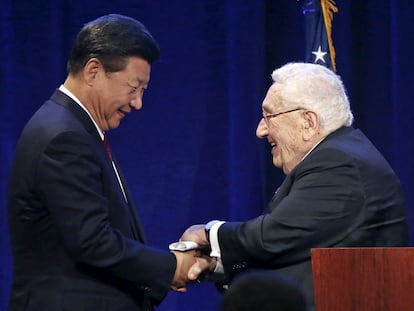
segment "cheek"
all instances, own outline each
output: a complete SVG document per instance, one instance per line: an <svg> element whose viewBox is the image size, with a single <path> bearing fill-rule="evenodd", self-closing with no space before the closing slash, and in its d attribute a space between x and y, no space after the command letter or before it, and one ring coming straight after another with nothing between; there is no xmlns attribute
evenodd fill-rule
<svg viewBox="0 0 414 311"><path fill-rule="evenodd" d="M275 127L271 127L266 131L268 131L267 136L268 136L273 140L277 141L279 139L280 135L281 132Z"/></svg>
<svg viewBox="0 0 414 311"><path fill-rule="evenodd" d="M295 152L297 151L298 143L298 139L297 132L290 130L286 130L278 133L277 143L280 151L283 155L285 157L290 157L294 156Z"/></svg>
<svg viewBox="0 0 414 311"><path fill-rule="evenodd" d="M289 142L290 145L293 146L297 145L298 141L298 133L295 131L288 131L286 134L286 141Z"/></svg>
<svg viewBox="0 0 414 311"><path fill-rule="evenodd" d="M289 143L289 141L293 139L294 135L292 134L294 134L290 129L286 127L282 128L277 127L273 127L270 131L269 129L269 135L278 145L281 144L286 145L284 144Z"/></svg>
<svg viewBox="0 0 414 311"><path fill-rule="evenodd" d="M106 96L104 97L105 99L105 110L110 113L111 112L118 110L119 108L129 102L129 98L123 95L107 92Z"/></svg>
<svg viewBox="0 0 414 311"><path fill-rule="evenodd" d="M105 101L106 102L108 107L112 107L115 105L119 105L123 103L128 103L129 101L129 94L124 91L126 90L120 89L118 88L120 87L115 87L112 83L108 83L105 87L100 90L101 95L101 99Z"/></svg>

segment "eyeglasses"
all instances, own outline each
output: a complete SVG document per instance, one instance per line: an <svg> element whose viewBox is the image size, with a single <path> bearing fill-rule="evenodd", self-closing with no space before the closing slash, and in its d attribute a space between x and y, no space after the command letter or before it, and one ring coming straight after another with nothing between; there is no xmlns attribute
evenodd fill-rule
<svg viewBox="0 0 414 311"><path fill-rule="evenodd" d="M267 114L264 112L262 112L263 118L267 126L269 123L269 121L270 119L278 116L281 115L296 111L301 110L306 110L303 108L295 108L290 110L278 113L272 114Z"/></svg>

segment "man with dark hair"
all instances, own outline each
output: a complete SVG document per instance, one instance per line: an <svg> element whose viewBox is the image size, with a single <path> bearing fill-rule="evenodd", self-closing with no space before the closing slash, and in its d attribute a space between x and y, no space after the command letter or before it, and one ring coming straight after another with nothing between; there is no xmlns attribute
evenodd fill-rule
<svg viewBox="0 0 414 311"><path fill-rule="evenodd" d="M133 18L112 14L97 19L85 25L78 35L68 62L68 77L51 98L42 105L25 127L16 148L10 175L8 199L9 224L14 268L9 310L118 310L150 310L164 298L170 288L185 292L188 269L196 262L195 253L169 252L152 248L146 245L142 227L132 198L110 151L104 132L118 127L122 119L134 109L139 110L142 106L142 96L149 82L151 63L159 57L159 46L144 26Z"/></svg>

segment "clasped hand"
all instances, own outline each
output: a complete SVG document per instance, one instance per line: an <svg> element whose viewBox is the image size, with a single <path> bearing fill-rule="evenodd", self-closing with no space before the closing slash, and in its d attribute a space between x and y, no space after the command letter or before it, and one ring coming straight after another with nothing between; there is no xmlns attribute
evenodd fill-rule
<svg viewBox="0 0 414 311"><path fill-rule="evenodd" d="M200 279L203 274L211 273L214 269L216 265L216 259L209 256L205 251L205 249L209 249L209 242L205 233L205 225L193 225L186 230L181 237L179 241L192 241L200 245L200 249L185 251L184 252L178 251L173 251L177 260L177 266L173 281L171 288L176 291L182 292L186 292L186 286L188 283L192 283Z"/></svg>

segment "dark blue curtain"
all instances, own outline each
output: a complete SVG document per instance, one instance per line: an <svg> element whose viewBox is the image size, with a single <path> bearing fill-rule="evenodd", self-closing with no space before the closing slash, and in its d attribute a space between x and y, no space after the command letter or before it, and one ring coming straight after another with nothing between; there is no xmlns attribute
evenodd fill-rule
<svg viewBox="0 0 414 311"><path fill-rule="evenodd" d="M284 179L282 172L272 167L267 142L255 138L255 130L261 114L261 102L271 82L270 75L273 69L291 61L303 61L305 56L304 25L300 2L293 0L244 1L228 0L168 1L132 0L107 1L51 0L26 1L22 0L0 0L0 57L2 61L0 72L0 209L0 310L6 309L11 274L11 262L7 229L6 198L8 172L15 144L26 121L63 81L66 75L65 64L71 45L78 30L86 22L106 13L120 13L140 19L150 30L161 46L162 58L153 65L150 87L145 96L143 109L124 120L119 128L109 133L113 151L134 195L151 245L166 249L168 244L178 238L186 227L194 223L204 223L210 219L245 220L261 213L276 187ZM411 138L414 128L410 95L414 83L413 40L414 4L409 0L350 1L336 0L339 11L333 19L333 37L337 55L337 70L346 85L356 119L355 124L367 134L390 162L399 176L405 189L409 221L414 224L414 169L411 160L414 142ZM216 310L221 297L212 284L190 286L186 294L170 293L158 310Z"/></svg>

